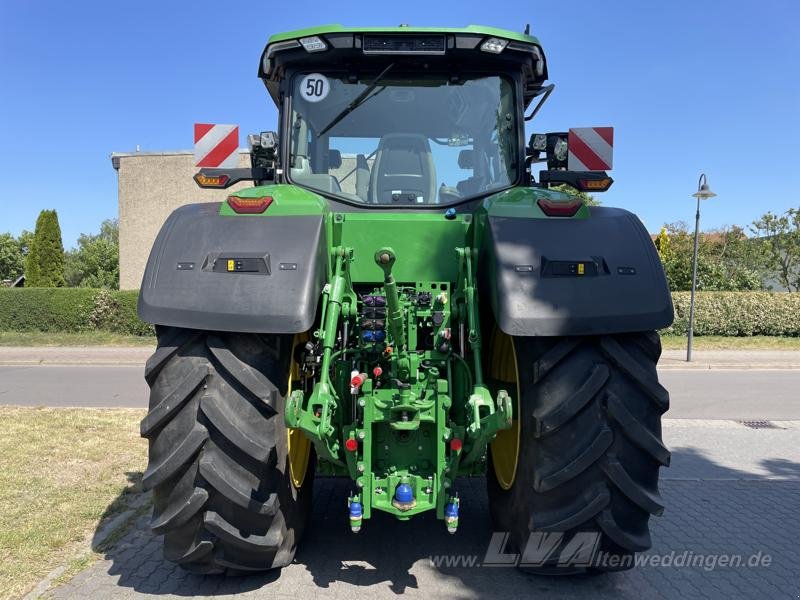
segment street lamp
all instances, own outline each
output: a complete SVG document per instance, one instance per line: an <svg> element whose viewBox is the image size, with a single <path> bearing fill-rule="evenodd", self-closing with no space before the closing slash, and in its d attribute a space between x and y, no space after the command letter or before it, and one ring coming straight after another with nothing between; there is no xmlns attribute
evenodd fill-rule
<svg viewBox="0 0 800 600"><path fill-rule="evenodd" d="M694 239L693 264L692 286L691 291L687 351L687 362L691 362L695 305L695 298L697 274L699 236L700 206L700 201L715 197L717 194L711 191L705 174L701 174L698 183L698 191L691 195L697 199L697 204Z"/></svg>

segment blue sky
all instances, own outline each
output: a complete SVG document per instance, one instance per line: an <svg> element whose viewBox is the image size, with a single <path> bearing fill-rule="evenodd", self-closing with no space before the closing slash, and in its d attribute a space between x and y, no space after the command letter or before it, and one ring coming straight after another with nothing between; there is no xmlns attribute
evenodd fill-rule
<svg viewBox="0 0 800 600"><path fill-rule="evenodd" d="M576 126L607 125L615 126L615 185L602 201L637 212L652 232L664 222L693 219L693 193L702 170L719 196L703 206L703 227L748 223L766 211L780 212L800 205L796 175L800 166L800 4L795 0L726 1L719 0L526 2L496 1L311 2L271 3L143 0L120 2L3 0L0 9L0 162L2 169L0 232L32 229L40 209L57 208L67 248L75 243L78 233L96 231L103 219L116 216L116 176L108 156L113 151L182 149L191 147L193 122L240 123L243 133L274 128L277 116L256 73L259 56L270 33L331 22L359 25L491 25L520 30L528 23L542 42L556 90L529 131L554 131Z"/></svg>

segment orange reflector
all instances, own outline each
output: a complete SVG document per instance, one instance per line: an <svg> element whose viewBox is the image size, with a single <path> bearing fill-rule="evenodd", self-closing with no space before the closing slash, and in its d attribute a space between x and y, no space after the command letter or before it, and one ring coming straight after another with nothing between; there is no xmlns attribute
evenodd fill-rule
<svg viewBox="0 0 800 600"><path fill-rule="evenodd" d="M576 198L576 199L560 202L556 202L543 198L539 198L537 202L538 205L547 216L556 217L571 217L575 215L582 205L582 201Z"/></svg>
<svg viewBox="0 0 800 600"><path fill-rule="evenodd" d="M208 176L201 173L194 174L194 179L200 187L217 188L225 188L230 179L229 175L222 175Z"/></svg>
<svg viewBox="0 0 800 600"><path fill-rule="evenodd" d="M590 191L606 191L610 187L612 182L611 178L604 178L593 180L583 179L578 182L581 190Z"/></svg>
<svg viewBox="0 0 800 600"><path fill-rule="evenodd" d="M269 207L273 200L271 196L258 197L252 198L245 198L232 195L227 198L227 203L233 211L239 214L261 214Z"/></svg>

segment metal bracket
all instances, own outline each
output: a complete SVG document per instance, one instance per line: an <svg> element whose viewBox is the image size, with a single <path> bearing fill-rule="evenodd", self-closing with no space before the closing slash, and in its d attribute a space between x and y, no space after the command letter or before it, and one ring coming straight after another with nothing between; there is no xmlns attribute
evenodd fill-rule
<svg viewBox="0 0 800 600"><path fill-rule="evenodd" d="M550 84L541 88L533 95L531 99L541 96L540 100L539 100L531 114L524 117L524 121L528 121L532 120L544 104L548 98L555 88L555 84Z"/></svg>

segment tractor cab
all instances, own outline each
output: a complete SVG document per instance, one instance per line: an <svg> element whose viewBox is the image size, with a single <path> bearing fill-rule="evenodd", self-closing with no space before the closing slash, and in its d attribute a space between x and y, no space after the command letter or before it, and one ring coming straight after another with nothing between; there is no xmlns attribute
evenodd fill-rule
<svg viewBox="0 0 800 600"><path fill-rule="evenodd" d="M524 110L539 91L546 76L545 58L535 37L474 27L442 31L405 27L378 30L345 30L340 27L325 27L273 37L264 52L259 73L281 112L281 159L285 181L352 204L395 206L451 204L514 186L521 180L525 161Z"/></svg>
<svg viewBox="0 0 800 600"><path fill-rule="evenodd" d="M540 182L569 183L578 189L586 178L611 183L605 173L590 173L581 179L567 170L565 157L559 161L556 156L566 145L565 134L547 134L540 149L526 143L524 122L531 119L554 87L544 83L547 77L546 59L537 39L532 35L472 25L458 30L408 27L348 29L333 25L281 34L270 38L260 61L259 74L280 112L279 135L250 137L254 170L251 176L240 171L239 178L293 184L335 201L366 207L429 207L458 204L532 182L530 165L545 151L549 170ZM526 117L526 112L538 97L537 105ZM604 191L596 183L593 191Z"/></svg>

